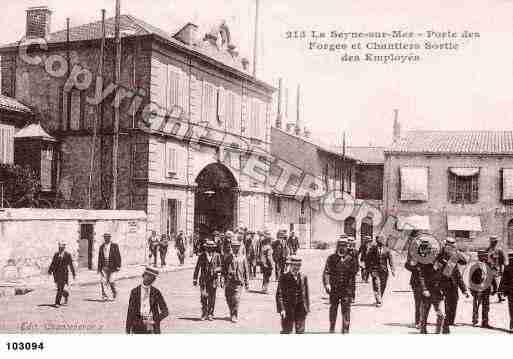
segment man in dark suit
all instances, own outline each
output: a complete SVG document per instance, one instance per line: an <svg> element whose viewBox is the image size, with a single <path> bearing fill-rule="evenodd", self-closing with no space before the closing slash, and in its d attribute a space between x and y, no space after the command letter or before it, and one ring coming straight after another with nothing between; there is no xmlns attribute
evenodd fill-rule
<svg viewBox="0 0 513 359"><path fill-rule="evenodd" d="M104 287L110 287L114 299L116 298L117 294L114 277L113 274L119 271L121 266L121 257L118 245L111 242L111 233L104 233L104 243L99 247L98 264L98 272L101 276L101 291L103 300L109 300Z"/></svg>
<svg viewBox="0 0 513 359"><path fill-rule="evenodd" d="M290 271L281 276L277 287L276 298L277 312L281 315L282 334L290 334L295 329L295 334L303 334L305 330L305 321L310 309L309 289L307 276L300 272L301 264L301 259L296 256L291 256L287 262L290 266Z"/></svg>
<svg viewBox="0 0 513 359"><path fill-rule="evenodd" d="M61 298L64 297L64 305L68 304L69 293L65 290L65 286L69 284L69 273L68 268L70 269L74 280L76 276L71 255L65 251L65 243L58 243L58 252L54 254L53 258L48 270L48 274L53 276L57 287L57 291L55 299L55 306L57 307L61 305Z"/></svg>
<svg viewBox="0 0 513 359"><path fill-rule="evenodd" d="M368 271L366 267L367 253L370 245L372 241L371 237L367 236L363 236L361 240L361 244L359 248L358 253L360 263L361 271L361 276L362 280L366 283L368 283L369 272Z"/></svg>
<svg viewBox="0 0 513 359"><path fill-rule="evenodd" d="M382 305L382 300L387 284L389 272L389 266L392 276L395 276L395 271L391 252L385 245L385 237L379 234L376 238L376 244L370 248L367 254L368 269L370 272L372 279L373 288L376 300L376 306L379 307Z"/></svg>
<svg viewBox="0 0 513 359"><path fill-rule="evenodd" d="M193 277L193 285L198 286L198 275L200 288L202 312L201 320L213 320L217 287L223 285L221 275L222 266L221 255L216 251L217 247L216 243L209 239L205 244L205 251L202 252L198 258Z"/></svg>
<svg viewBox="0 0 513 359"><path fill-rule="evenodd" d="M349 250L349 242L346 235L342 235L338 241L336 253L330 255L327 259L323 274L323 284L326 291L329 295L330 305L329 311L330 329L330 333L334 333L336 323L338 307L340 303L342 318L342 334L349 333L350 325L350 320L351 304L354 294L353 279L359 268L357 259Z"/></svg>
<svg viewBox="0 0 513 359"><path fill-rule="evenodd" d="M502 276L500 284L498 289L500 293L505 295L508 299L508 306L510 322L509 327L510 332L513 332L513 252L508 253L508 264L504 268L503 276Z"/></svg>
<svg viewBox="0 0 513 359"><path fill-rule="evenodd" d="M249 270L246 258L240 254L241 242L238 240L234 240L231 245L232 247L232 253L228 254L223 262L223 274L225 285L225 296L230 313L231 321L235 324L238 320L239 307L243 285L246 290L249 290L249 284L248 280L249 274Z"/></svg>
<svg viewBox="0 0 513 359"><path fill-rule="evenodd" d="M276 240L272 242L272 251L273 259L275 267L275 276L277 282L280 276L285 272L286 262L288 255L288 250L286 241L287 237L287 230L279 230L277 234Z"/></svg>
<svg viewBox="0 0 513 359"><path fill-rule="evenodd" d="M157 269L153 268L147 267L143 274L142 284L133 289L130 294L126 323L126 334L161 334L160 322L169 315L168 308L164 299L160 291L152 285L156 279L159 273Z"/></svg>

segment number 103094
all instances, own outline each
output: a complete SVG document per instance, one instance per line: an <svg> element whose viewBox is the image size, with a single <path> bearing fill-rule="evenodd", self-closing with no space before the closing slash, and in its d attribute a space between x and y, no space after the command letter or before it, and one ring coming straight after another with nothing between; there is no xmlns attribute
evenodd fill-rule
<svg viewBox="0 0 513 359"><path fill-rule="evenodd" d="M44 350L44 343L42 342L6 342L6 347L8 351L40 351Z"/></svg>

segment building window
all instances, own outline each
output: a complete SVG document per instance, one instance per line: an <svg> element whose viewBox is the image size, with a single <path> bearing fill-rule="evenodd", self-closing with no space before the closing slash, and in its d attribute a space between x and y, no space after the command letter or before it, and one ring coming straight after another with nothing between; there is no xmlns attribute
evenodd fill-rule
<svg viewBox="0 0 513 359"><path fill-rule="evenodd" d="M165 159L165 176L169 178L175 178L177 173L177 152L176 148L169 146L171 145L166 145L165 148L166 148Z"/></svg>
<svg viewBox="0 0 513 359"><path fill-rule="evenodd" d="M53 180L52 182L53 176L52 177L53 169L53 149L49 147L42 150L41 153L41 191L49 191L53 190Z"/></svg>
<svg viewBox="0 0 513 359"><path fill-rule="evenodd" d="M5 164L12 164L14 161L14 127L0 124L0 163Z"/></svg>
<svg viewBox="0 0 513 359"><path fill-rule="evenodd" d="M249 120L250 122L249 127L249 131L250 137L255 138L262 140L263 138L263 130L265 123L265 116L264 107L260 101L256 99L252 99L254 100L249 100L249 103L251 103Z"/></svg>
<svg viewBox="0 0 513 359"><path fill-rule="evenodd" d="M300 208L300 216L304 216L305 215L306 203L307 197L303 197L302 201L301 199Z"/></svg>
<svg viewBox="0 0 513 359"><path fill-rule="evenodd" d="M478 201L479 184L479 169L467 168L451 168L449 171L449 201L454 204L475 203Z"/></svg>
<svg viewBox="0 0 513 359"><path fill-rule="evenodd" d="M180 99L180 93L182 89L180 89L180 73L170 68L168 70L168 110L171 111L173 110L174 106L181 106Z"/></svg>
<svg viewBox="0 0 513 359"><path fill-rule="evenodd" d="M282 208L281 203L281 199L280 197L276 197L276 212L277 214L281 214L281 210Z"/></svg>
<svg viewBox="0 0 513 359"><path fill-rule="evenodd" d="M218 96L215 87L211 84L204 82L203 89L203 112L202 121L208 123L212 125L214 123L214 119L216 115L216 111L218 103Z"/></svg>
<svg viewBox="0 0 513 359"><path fill-rule="evenodd" d="M467 241L470 240L470 231L466 231L458 230L459 231L454 231L454 236L456 239L465 240Z"/></svg>

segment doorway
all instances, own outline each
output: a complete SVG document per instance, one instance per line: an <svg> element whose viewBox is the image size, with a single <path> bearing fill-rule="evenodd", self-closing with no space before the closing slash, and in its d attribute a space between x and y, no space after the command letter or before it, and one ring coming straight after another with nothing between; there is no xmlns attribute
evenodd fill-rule
<svg viewBox="0 0 513 359"><path fill-rule="evenodd" d="M237 201L237 183L230 170L220 163L215 163L207 166L200 172L196 179L197 187L195 198L194 228L202 237L211 235L214 230L225 231L230 229L234 229L235 224Z"/></svg>
<svg viewBox="0 0 513 359"><path fill-rule="evenodd" d="M366 236L370 237L371 239L373 236L373 221L371 217L366 217L362 219L360 231L361 237L362 238Z"/></svg>
<svg viewBox="0 0 513 359"><path fill-rule="evenodd" d="M78 268L86 268L90 270L92 269L93 248L94 242L94 223L80 223L80 236L78 252Z"/></svg>
<svg viewBox="0 0 513 359"><path fill-rule="evenodd" d="M513 219L512 219L508 222L507 229L508 247L511 248L513 248Z"/></svg>

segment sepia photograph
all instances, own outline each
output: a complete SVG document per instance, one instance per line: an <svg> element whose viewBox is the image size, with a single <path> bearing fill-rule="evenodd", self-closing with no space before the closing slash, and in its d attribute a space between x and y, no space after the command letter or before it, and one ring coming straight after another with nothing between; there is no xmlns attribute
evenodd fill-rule
<svg viewBox="0 0 513 359"><path fill-rule="evenodd" d="M16 335L2 341L0 352L43 351L44 341L25 339L37 335L118 334L117 345L122 345L130 334L373 334L398 335L433 334L507 336L513 332L513 4L505 0L406 1L190 0L90 0L85 2L58 0L2 0L0 47L0 335Z"/></svg>

